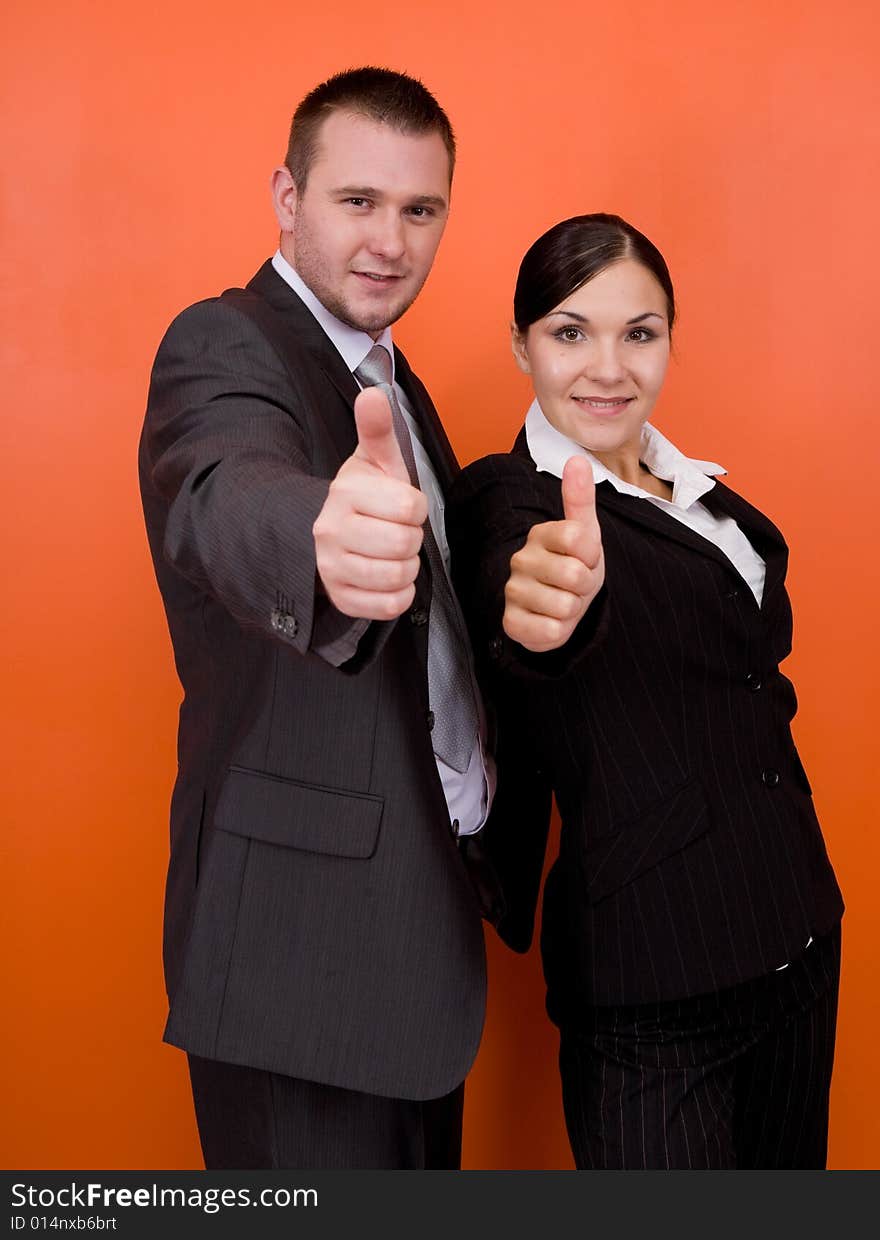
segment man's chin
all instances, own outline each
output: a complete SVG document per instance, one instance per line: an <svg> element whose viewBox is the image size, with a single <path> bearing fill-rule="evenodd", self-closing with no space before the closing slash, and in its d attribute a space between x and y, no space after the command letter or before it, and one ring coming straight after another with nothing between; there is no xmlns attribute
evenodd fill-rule
<svg viewBox="0 0 880 1240"><path fill-rule="evenodd" d="M380 305L354 305L347 303L334 312L343 322L352 327L371 335L376 336L399 320L412 303L414 297Z"/></svg>

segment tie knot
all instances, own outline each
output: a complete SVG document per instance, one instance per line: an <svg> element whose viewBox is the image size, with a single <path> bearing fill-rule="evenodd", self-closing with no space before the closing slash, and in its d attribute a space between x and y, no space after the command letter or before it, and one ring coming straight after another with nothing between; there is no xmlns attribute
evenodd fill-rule
<svg viewBox="0 0 880 1240"><path fill-rule="evenodd" d="M364 360L354 371L355 376L364 388L380 384L392 384L392 360L390 354L386 348L378 344L373 346Z"/></svg>

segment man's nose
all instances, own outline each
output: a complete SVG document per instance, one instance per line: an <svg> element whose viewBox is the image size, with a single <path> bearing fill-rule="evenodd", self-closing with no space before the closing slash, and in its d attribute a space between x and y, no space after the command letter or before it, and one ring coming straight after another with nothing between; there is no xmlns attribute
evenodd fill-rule
<svg viewBox="0 0 880 1240"><path fill-rule="evenodd" d="M370 251L375 255L390 260L394 260L402 256L405 250L404 222L397 211L376 212L373 218L369 242Z"/></svg>

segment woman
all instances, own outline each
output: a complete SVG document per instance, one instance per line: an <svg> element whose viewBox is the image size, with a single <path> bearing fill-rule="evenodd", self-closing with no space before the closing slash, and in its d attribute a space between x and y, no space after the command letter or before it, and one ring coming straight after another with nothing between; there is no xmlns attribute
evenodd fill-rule
<svg viewBox="0 0 880 1240"><path fill-rule="evenodd" d="M536 397L510 455L481 459L462 473L447 512L454 575L479 661L500 706L501 759L522 783L501 792L485 841L506 884L509 911L500 931L522 951L528 944L547 826L543 811L518 840L502 819L552 787L562 816L561 848L545 887L542 945L550 1017L561 1029L560 1065L566 1121L577 1167L638 1168L823 1167L825 1163L843 906L789 727L796 705L794 690L777 666L790 651L791 611L784 584L788 549L775 525L722 482L720 465L686 459L648 420L664 382L676 307L666 262L648 239L617 216L587 215L564 221L539 238L522 261L515 294L513 346L517 364L531 377Z"/></svg>

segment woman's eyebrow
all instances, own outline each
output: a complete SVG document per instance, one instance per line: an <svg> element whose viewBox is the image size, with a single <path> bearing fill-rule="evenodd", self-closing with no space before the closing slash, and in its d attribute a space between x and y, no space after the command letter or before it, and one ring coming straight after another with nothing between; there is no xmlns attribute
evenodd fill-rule
<svg viewBox="0 0 880 1240"><path fill-rule="evenodd" d="M563 316L581 323L589 323L589 319L585 316L570 310L558 310L548 313L547 318L557 315ZM648 311L626 321L626 325L633 325L651 317L656 317L662 320L666 317L658 312Z"/></svg>

